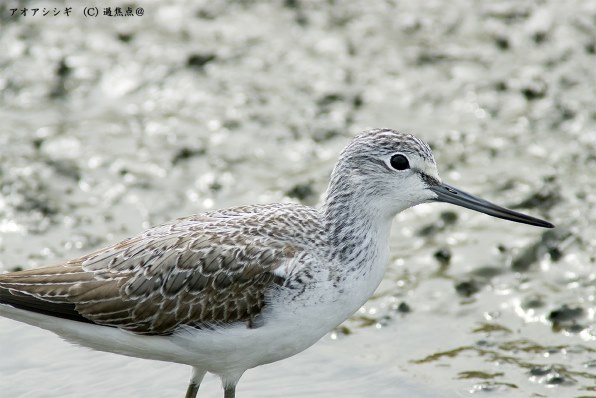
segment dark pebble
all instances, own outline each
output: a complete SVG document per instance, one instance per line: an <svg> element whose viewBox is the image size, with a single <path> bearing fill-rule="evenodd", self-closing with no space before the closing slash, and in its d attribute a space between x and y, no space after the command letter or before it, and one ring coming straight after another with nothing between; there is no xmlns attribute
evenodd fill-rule
<svg viewBox="0 0 596 398"><path fill-rule="evenodd" d="M539 80L537 81L528 82L525 86L521 88L521 92L527 100L534 100L542 98L546 95L547 90L547 86L545 82Z"/></svg>
<svg viewBox="0 0 596 398"><path fill-rule="evenodd" d="M444 211L440 213L440 217L443 222L445 225L449 225L453 224L457 221L458 217L456 212L450 211Z"/></svg>
<svg viewBox="0 0 596 398"><path fill-rule="evenodd" d="M506 91L508 87L506 82L504 81L497 81L494 85L494 89L499 92Z"/></svg>
<svg viewBox="0 0 596 398"><path fill-rule="evenodd" d="M547 32L535 32L532 36L532 38L536 44L541 44L546 41L546 40L548 37Z"/></svg>
<svg viewBox="0 0 596 398"><path fill-rule="evenodd" d="M504 270L503 269L499 267L484 266L475 269L470 273L471 275L484 279L489 280L495 277L496 276L503 274Z"/></svg>
<svg viewBox="0 0 596 398"><path fill-rule="evenodd" d="M560 323L574 321L583 316L584 312L583 308L579 307L570 307L566 305L562 305L559 309L551 311L548 317L548 320L554 323Z"/></svg>
<svg viewBox="0 0 596 398"><path fill-rule="evenodd" d="M59 63L57 68L56 69L56 75L61 78L64 78L71 74L71 69L66 62L67 61L63 58L62 58Z"/></svg>
<svg viewBox="0 0 596 398"><path fill-rule="evenodd" d="M297 184L285 193L290 197L295 198L302 202L313 196L316 193L312 186L312 182L305 183Z"/></svg>
<svg viewBox="0 0 596 398"><path fill-rule="evenodd" d="M418 54L416 58L416 64L421 66L424 65L431 65L439 63L445 61L449 58L446 53L438 52L440 51L421 50Z"/></svg>
<svg viewBox="0 0 596 398"><path fill-rule="evenodd" d="M547 384L552 385L557 385L562 384L566 382L566 379L562 376L559 375L551 377L547 380Z"/></svg>
<svg viewBox="0 0 596 398"><path fill-rule="evenodd" d="M56 80L54 85L49 94L50 98L57 99L65 96L67 92L66 85L67 80L71 74L72 70L68 65L65 58L62 58L58 64L55 70Z"/></svg>
<svg viewBox="0 0 596 398"><path fill-rule="evenodd" d="M543 255L548 254L550 255L552 260L556 261L562 257L563 253L562 247L564 242L572 236L571 232L563 228L557 228L543 232L540 240L529 246L519 255L512 261L512 270L519 272L527 271L533 263L536 263Z"/></svg>
<svg viewBox="0 0 596 398"><path fill-rule="evenodd" d="M523 309L534 309L539 308L544 306L544 302L541 296L529 296L522 301L521 305Z"/></svg>
<svg viewBox="0 0 596 398"><path fill-rule="evenodd" d="M355 109L357 109L361 107L364 103L364 100L362 96L363 95L357 94L352 98L352 104Z"/></svg>
<svg viewBox="0 0 596 398"><path fill-rule="evenodd" d="M32 144L35 149L38 150L40 149L44 141L44 139L42 138L36 138L32 140Z"/></svg>
<svg viewBox="0 0 596 398"><path fill-rule="evenodd" d="M203 67L210 62L216 59L216 55L212 53L206 53L202 54L191 54L187 59L187 67L201 68Z"/></svg>
<svg viewBox="0 0 596 398"><path fill-rule="evenodd" d="M432 223L426 225L422 227L417 231L417 235L419 236L426 237L434 235L443 229L441 227L438 223Z"/></svg>
<svg viewBox="0 0 596 398"><path fill-rule="evenodd" d="M581 333L586 327L583 325L574 322L570 325L566 325L564 329L568 332L571 333Z"/></svg>
<svg viewBox="0 0 596 398"><path fill-rule="evenodd" d="M172 164L176 164L180 162L181 161L186 160L192 157L197 156L204 155L207 151L203 148L191 148L185 147L183 148L182 148L176 153L172 159Z"/></svg>
<svg viewBox="0 0 596 398"><path fill-rule="evenodd" d="M563 254L559 247L551 247L553 248L549 248L548 251L549 255L553 261L557 262L558 261L562 258Z"/></svg>
<svg viewBox="0 0 596 398"><path fill-rule="evenodd" d="M397 307L397 311L401 313L410 313L411 311L411 307L405 302L400 302L400 303Z"/></svg>
<svg viewBox="0 0 596 398"><path fill-rule="evenodd" d="M464 297L469 297L478 292L479 288L478 284L475 280L471 279L472 280L464 281L460 282L455 285L456 292L461 296Z"/></svg>
<svg viewBox="0 0 596 398"><path fill-rule="evenodd" d="M127 33L123 32L119 32L117 35L118 40L119 40L124 43L127 43L131 41L134 36L132 33L128 32Z"/></svg>
<svg viewBox="0 0 596 398"><path fill-rule="evenodd" d="M223 187L223 186L220 182L216 181L215 181L210 184L209 183L209 187L210 191L215 192L216 192L220 191Z"/></svg>
<svg viewBox="0 0 596 398"><path fill-rule="evenodd" d="M532 367L529 372L531 376L543 376L553 372L553 371L552 367L548 366L535 366L537 367Z"/></svg>
<svg viewBox="0 0 596 398"><path fill-rule="evenodd" d="M502 50L508 50L510 47L510 43L508 38L503 36L497 36L495 39L495 43L498 48Z"/></svg>
<svg viewBox="0 0 596 398"><path fill-rule="evenodd" d="M342 101L345 99L343 95L339 93L329 93L320 98L317 102L318 107L324 107L328 106L333 103Z"/></svg>
<svg viewBox="0 0 596 398"><path fill-rule="evenodd" d="M452 255L449 249L447 248L442 248L437 251L433 255L436 260L441 264L447 264L450 262Z"/></svg>
<svg viewBox="0 0 596 398"><path fill-rule="evenodd" d="M530 246L512 261L512 265L511 267L513 271L519 272L523 272L528 270L531 266L533 264L538 261L538 255L537 255L535 246Z"/></svg>

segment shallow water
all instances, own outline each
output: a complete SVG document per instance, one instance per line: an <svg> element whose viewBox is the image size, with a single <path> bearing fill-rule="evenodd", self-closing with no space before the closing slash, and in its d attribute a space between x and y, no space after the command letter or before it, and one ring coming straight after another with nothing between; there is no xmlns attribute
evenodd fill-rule
<svg viewBox="0 0 596 398"><path fill-rule="evenodd" d="M445 205L422 205L397 216L392 236L393 260L380 289L361 311L311 349L289 360L249 371L239 384L239 396L467 396L482 392L491 396L596 396L596 232L596 112L596 4L590 1L408 1L326 3L293 1L283 3L208 1L144 2L145 16L126 19L70 17L13 18L0 6L0 270L39 266L69 259L169 219L210 209L250 203L294 200L316 205L339 151L355 133L371 126L411 130L431 143L443 178L466 190L554 222L558 226L552 232L506 222ZM93 352L66 344L47 332L0 318L0 397L73 396L181 396L189 376L186 367ZM202 388L206 396L220 396L218 380L209 377Z"/></svg>

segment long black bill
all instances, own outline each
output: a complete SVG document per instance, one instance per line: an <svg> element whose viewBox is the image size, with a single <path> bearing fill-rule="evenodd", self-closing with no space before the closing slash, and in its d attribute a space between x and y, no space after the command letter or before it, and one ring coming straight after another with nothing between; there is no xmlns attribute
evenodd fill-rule
<svg viewBox="0 0 596 398"><path fill-rule="evenodd" d="M442 183L435 185L429 186L430 190L437 194L435 201L450 203L493 216L498 218L531 225L548 228L552 228L555 226L549 222L520 213L504 208L465 192L447 184Z"/></svg>

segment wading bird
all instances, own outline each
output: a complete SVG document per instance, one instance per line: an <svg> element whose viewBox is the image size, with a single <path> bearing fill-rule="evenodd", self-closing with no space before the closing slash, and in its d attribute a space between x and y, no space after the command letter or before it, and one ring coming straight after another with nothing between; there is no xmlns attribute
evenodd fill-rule
<svg viewBox="0 0 596 398"><path fill-rule="evenodd" d="M287 358L308 348L361 307L379 286L388 263L390 226L395 214L418 204L430 202L447 202L511 221L549 228L554 226L548 222L500 207L441 182L430 147L416 137L387 129L376 129L359 134L342 152L333 171L322 207L318 209L295 204L276 204L245 206L213 211L178 219L82 257L54 266L0 275L0 315L52 331L69 341L99 350L131 356L187 364L193 368L186 398L194 398L204 375L209 372L221 377L225 398L234 398L236 384L247 369Z"/></svg>

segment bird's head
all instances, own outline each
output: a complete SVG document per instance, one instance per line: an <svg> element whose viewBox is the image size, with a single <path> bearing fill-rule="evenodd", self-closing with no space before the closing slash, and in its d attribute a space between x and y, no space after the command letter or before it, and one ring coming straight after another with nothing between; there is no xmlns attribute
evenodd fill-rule
<svg viewBox="0 0 596 398"><path fill-rule="evenodd" d="M552 228L552 223L504 208L465 192L442 182L431 150L427 144L413 135L401 133L390 129L375 129L360 134L343 150L333 172L327 200L340 201L350 195L352 201L355 197L366 207L371 208L385 216L392 217L400 211L418 204L432 202L447 202L499 218L541 227Z"/></svg>

